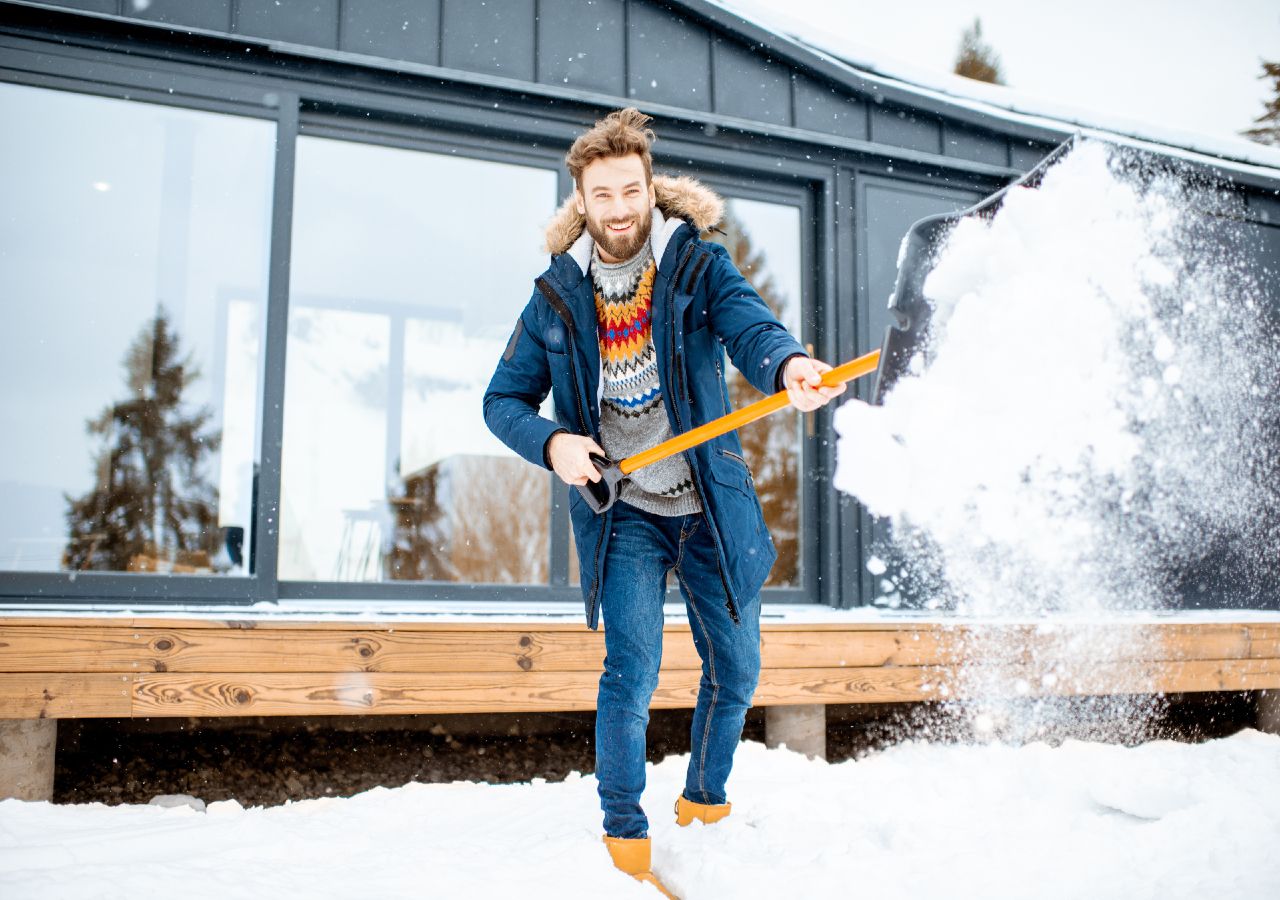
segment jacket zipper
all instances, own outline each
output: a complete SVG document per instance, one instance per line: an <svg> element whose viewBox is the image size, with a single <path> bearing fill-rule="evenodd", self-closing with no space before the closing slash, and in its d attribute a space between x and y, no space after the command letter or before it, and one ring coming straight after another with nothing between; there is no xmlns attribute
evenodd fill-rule
<svg viewBox="0 0 1280 900"><path fill-rule="evenodd" d="M575 325L571 311L563 299L543 277L536 280L537 286L566 327L569 339L569 361L575 396L575 402L583 434L596 439L588 425L577 375L575 343ZM605 533L609 529L605 527L600 530L594 552L592 568L592 585L588 600L589 605L588 616L593 615L599 586L598 568L599 558Z"/></svg>
<svg viewBox="0 0 1280 900"><path fill-rule="evenodd" d="M679 394L692 403L688 396L684 373L684 355L682 351L677 351L675 340L676 325L675 305L674 298L680 277L692 256L694 243L691 241L684 258L679 266L671 283L670 300L670 312L668 316L668 343L673 359L673 367L678 380ZM733 602L732 595L721 561L723 550L717 530L707 516L708 525L717 549L717 569L726 595L726 607L735 624L740 624L740 618ZM707 508L700 484L700 474L690 456L690 451L685 451L684 455L691 471L694 491L705 516ZM678 403L672 403L677 425L683 433L685 429ZM701 264L694 270L700 271Z"/></svg>

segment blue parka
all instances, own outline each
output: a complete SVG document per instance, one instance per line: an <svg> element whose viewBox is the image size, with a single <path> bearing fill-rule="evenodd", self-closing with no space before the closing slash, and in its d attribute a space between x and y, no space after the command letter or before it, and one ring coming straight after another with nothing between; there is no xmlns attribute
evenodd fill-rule
<svg viewBox="0 0 1280 900"><path fill-rule="evenodd" d="M673 433L680 434L730 412L723 352L753 386L766 394L778 390L782 366L789 358L806 353L735 267L723 246L701 240L697 234L720 221L724 206L715 194L691 179L654 176L658 211L653 240L658 266L654 284L651 321L664 405ZM548 248L553 254L549 268L538 279L489 384L483 402L485 421L498 438L530 463L549 469L544 447L553 434L566 430L599 440L600 361L593 284L587 273L593 244L569 198L548 227ZM739 603L756 595L777 558L736 432L729 433L685 452L718 555L730 613L737 620ZM596 629L612 513L594 514L573 487L567 487L588 626ZM553 397L555 422L540 416L538 410L549 391Z"/></svg>

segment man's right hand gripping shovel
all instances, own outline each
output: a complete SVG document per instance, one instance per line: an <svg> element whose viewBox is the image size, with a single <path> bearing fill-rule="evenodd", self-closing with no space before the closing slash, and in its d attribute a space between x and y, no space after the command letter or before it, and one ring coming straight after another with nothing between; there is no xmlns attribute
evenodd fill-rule
<svg viewBox="0 0 1280 900"><path fill-rule="evenodd" d="M784 390L663 442L654 447L620 461L612 461L592 438L562 432L554 435L548 447L548 457L556 474L565 482L575 486L593 512L600 513L610 508L618 499L621 482L634 471L755 421L790 405L789 393ZM822 385L829 386L844 384L875 371L879 363L880 351L876 350L827 371L822 377Z"/></svg>

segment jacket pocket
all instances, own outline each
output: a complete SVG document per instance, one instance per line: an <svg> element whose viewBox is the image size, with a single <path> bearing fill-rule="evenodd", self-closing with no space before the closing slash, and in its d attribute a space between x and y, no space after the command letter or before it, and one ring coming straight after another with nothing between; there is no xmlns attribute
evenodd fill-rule
<svg viewBox="0 0 1280 900"><path fill-rule="evenodd" d="M712 456L711 473L713 478L719 483L736 489L754 498L755 496L753 479L748 465L743 457L738 454L728 450L720 449Z"/></svg>

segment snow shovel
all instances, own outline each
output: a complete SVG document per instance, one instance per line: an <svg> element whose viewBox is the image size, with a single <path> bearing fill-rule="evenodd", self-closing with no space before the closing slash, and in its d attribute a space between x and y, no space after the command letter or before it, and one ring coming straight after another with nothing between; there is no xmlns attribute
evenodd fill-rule
<svg viewBox="0 0 1280 900"><path fill-rule="evenodd" d="M601 476L600 481L578 485L577 489L593 511L599 513L606 511L617 501L621 483L634 471L679 453L755 421L790 405L788 393L784 390L663 442L649 449L619 461L614 461L595 454L590 457ZM855 380L877 370L882 351L876 350L834 368L822 375L822 385L831 387Z"/></svg>
<svg viewBox="0 0 1280 900"><path fill-rule="evenodd" d="M924 283L934 267L940 249L956 224L962 219L976 217L988 220L996 214L1009 192L1016 188L1038 188L1047 170L1071 151L1082 137L1077 133L1061 143L1029 172L973 206L956 212L930 216L915 222L904 237L894 292L889 302L889 310L894 321L887 329L882 347L882 360L871 396L871 403L880 404L888 390L906 372L912 358L922 349L926 349L932 309L924 294Z"/></svg>

